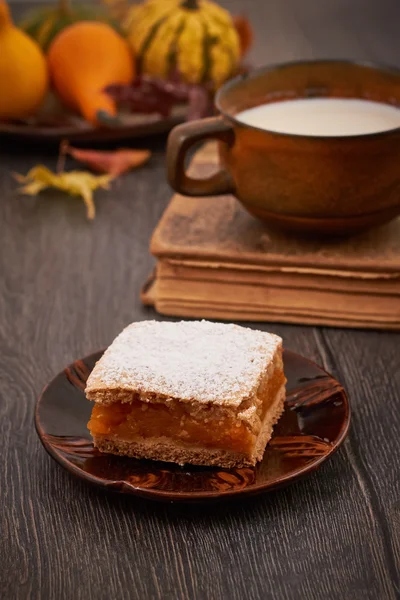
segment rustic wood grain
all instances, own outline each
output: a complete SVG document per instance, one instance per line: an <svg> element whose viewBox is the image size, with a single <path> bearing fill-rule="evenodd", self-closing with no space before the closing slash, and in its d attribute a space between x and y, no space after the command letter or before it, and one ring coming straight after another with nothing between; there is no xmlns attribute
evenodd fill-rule
<svg viewBox="0 0 400 600"><path fill-rule="evenodd" d="M289 488L244 502L204 507L154 504L129 497L105 494L74 479L51 460L40 445L32 424L35 398L47 381L70 361L106 345L123 326L135 319L158 318L139 303L139 289L153 263L146 249L152 231L166 205L170 193L164 177L163 139L150 142L155 153L148 166L117 181L111 193L99 193L95 223L86 222L83 204L51 193L38 200L16 196L11 171L24 172L39 161L54 167L55 159L50 150L0 143L0 454L3 462L0 472L0 597L6 599L102 600L111 599L275 599L393 599L400 598L400 493L398 457L400 452L399 339L398 334L276 325L265 327L283 336L286 346L323 364L349 389L354 413L350 437L334 459L312 477ZM255 64L318 56L347 56L400 64L398 29L400 6L397 0L326 0L320 3L313 0L224 0L229 9L246 12L255 24L257 42L251 57Z"/></svg>

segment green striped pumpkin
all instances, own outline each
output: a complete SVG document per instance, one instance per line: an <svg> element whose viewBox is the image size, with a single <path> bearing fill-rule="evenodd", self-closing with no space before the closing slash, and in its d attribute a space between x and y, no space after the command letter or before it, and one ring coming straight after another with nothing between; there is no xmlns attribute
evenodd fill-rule
<svg viewBox="0 0 400 600"><path fill-rule="evenodd" d="M104 9L96 5L80 4L70 4L70 0L59 0L58 4L36 8L27 13L19 24L20 28L22 29L40 45L42 49L46 52L56 35L66 27L74 23L81 21L99 21L106 22L118 30L116 23L112 21Z"/></svg>
<svg viewBox="0 0 400 600"><path fill-rule="evenodd" d="M240 58L240 45L239 38L231 17L228 12L210 0L148 0L142 4L131 8L126 16L124 27L129 42L138 62L139 72L165 78L172 71L177 70L185 81L192 83L213 82L217 87L236 72Z"/></svg>

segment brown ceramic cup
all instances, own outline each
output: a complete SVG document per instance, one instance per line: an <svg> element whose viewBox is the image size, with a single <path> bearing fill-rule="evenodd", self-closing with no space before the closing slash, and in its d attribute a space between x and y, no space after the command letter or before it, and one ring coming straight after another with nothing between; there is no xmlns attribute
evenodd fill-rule
<svg viewBox="0 0 400 600"><path fill-rule="evenodd" d="M266 103L297 98L324 97L368 99L400 106L400 70L370 64L345 61L310 61L284 64L260 69L229 81L217 93L215 101L219 116L180 125L171 132L168 142L167 162L169 183L178 193L190 196L211 196L234 194L248 211L269 224L291 230L341 234L355 232L390 220L400 213L400 128L372 134L331 137L278 133L240 123L235 117L240 111ZM185 173L185 157L195 143L208 139L219 139L220 170L209 179L196 179Z"/></svg>

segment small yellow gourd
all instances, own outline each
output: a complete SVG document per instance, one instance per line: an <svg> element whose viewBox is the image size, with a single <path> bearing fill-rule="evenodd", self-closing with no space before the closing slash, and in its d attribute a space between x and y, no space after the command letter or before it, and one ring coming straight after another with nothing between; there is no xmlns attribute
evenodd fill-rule
<svg viewBox="0 0 400 600"><path fill-rule="evenodd" d="M44 99L48 88L48 71L45 57L37 43L14 25L11 19L8 6L4 0L0 0L0 120L22 119L32 115L38 110Z"/></svg>
<svg viewBox="0 0 400 600"><path fill-rule="evenodd" d="M210 82L219 85L234 74L240 60L240 41L231 16L228 12L210 0L149 0L129 10L124 24L128 40L138 60L139 71L153 76L166 77L175 69L188 83L199 83Z"/></svg>

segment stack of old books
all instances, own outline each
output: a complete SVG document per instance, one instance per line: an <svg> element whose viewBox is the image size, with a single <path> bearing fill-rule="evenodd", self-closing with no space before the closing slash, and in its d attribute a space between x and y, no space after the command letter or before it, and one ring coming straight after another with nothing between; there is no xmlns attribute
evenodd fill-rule
<svg viewBox="0 0 400 600"><path fill-rule="evenodd" d="M161 314L185 317L254 321L267 321L400 330L400 219L396 220L385 226L347 239L325 240L308 239L275 231L250 216L233 197L191 198L174 195L153 235L150 250L157 260L155 271L142 289L142 299L145 304L153 305ZM216 146L208 145L198 152L191 165L191 174L200 177L210 175L217 162Z"/></svg>

